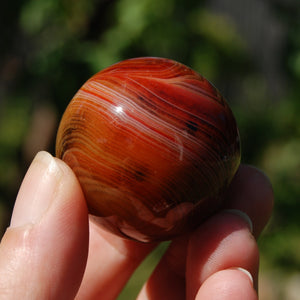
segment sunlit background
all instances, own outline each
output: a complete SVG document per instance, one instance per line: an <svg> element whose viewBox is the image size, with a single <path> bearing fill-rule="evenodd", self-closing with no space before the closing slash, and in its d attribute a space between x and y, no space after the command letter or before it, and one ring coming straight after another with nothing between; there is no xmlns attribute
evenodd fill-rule
<svg viewBox="0 0 300 300"><path fill-rule="evenodd" d="M140 56L160 56L175 59L193 68L210 80L228 100L235 114L241 133L243 162L256 165L266 172L273 183L276 201L272 220L259 241L261 256L260 294L262 300L299 299L300 287L300 117L300 0L217 0L198 1L168 0L16 0L2 2L0 13L0 210L1 232L5 230L21 180L33 157L40 150L47 150L54 153L55 135L59 120L67 104L83 83L96 72L123 59ZM118 299L134 299L143 281L149 275L162 251L162 247L149 257Z"/></svg>

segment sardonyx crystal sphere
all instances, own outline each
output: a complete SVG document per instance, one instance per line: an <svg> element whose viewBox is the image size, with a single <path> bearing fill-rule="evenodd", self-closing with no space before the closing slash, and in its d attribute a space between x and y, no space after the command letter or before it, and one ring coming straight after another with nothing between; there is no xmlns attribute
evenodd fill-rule
<svg viewBox="0 0 300 300"><path fill-rule="evenodd" d="M66 162L76 174L85 196L90 213L102 227L120 236L144 242L168 240L192 230L221 206L224 194L240 163L240 143L238 129L232 111L218 90L203 77L185 65L168 59L147 57L126 60L113 65L96 74L87 81L76 94L68 106L62 118L57 135L56 148L56 156Z"/></svg>

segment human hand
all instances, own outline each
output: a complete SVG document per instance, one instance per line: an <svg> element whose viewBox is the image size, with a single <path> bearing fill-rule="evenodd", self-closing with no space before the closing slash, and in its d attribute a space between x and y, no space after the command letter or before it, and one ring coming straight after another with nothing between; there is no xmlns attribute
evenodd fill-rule
<svg viewBox="0 0 300 300"><path fill-rule="evenodd" d="M118 295L136 268L156 245L136 242L122 239L103 230L89 219L85 200L78 182L70 168L64 163L45 152L41 152L35 158L24 179L17 198L10 225L3 237L0 246L0 299L115 299ZM186 236L174 239L153 273L140 292L137 300L152 299L216 299L229 300L242 299L247 300L258 299L256 294L259 256L256 240L270 217L273 204L273 193L268 179L257 169L247 166L241 166L230 187L223 211L218 212L193 232Z"/></svg>

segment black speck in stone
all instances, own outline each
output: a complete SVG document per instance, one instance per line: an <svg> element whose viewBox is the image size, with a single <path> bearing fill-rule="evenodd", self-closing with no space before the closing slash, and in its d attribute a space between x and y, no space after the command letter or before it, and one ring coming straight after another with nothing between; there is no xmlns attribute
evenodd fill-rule
<svg viewBox="0 0 300 300"><path fill-rule="evenodd" d="M148 176L149 174L149 170L144 166L139 165L135 166L135 167L133 171L133 175L136 181L141 182L145 180Z"/></svg>
<svg viewBox="0 0 300 300"><path fill-rule="evenodd" d="M191 134L195 134L199 129L198 124L196 124L196 123L192 121L188 121L186 124L187 128L188 128L188 132Z"/></svg>

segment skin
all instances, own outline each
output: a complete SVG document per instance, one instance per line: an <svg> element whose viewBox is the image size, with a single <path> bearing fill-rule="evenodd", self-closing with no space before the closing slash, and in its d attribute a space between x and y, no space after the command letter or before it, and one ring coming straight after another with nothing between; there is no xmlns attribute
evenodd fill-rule
<svg viewBox="0 0 300 300"><path fill-rule="evenodd" d="M0 299L115 299L139 264L156 245L152 244L144 244L119 238L103 230L89 219L84 197L77 180L69 167L46 152L41 152L35 158L24 179L17 197L10 225L3 236L0 246ZM273 191L268 179L262 172L253 167L242 165L230 186L223 209L214 215L193 232L188 235L175 239L138 295L138 300L151 299L212 299L233 300L237 299L252 300L257 299L257 284L259 264L259 253L256 240L269 220L273 204Z"/></svg>

